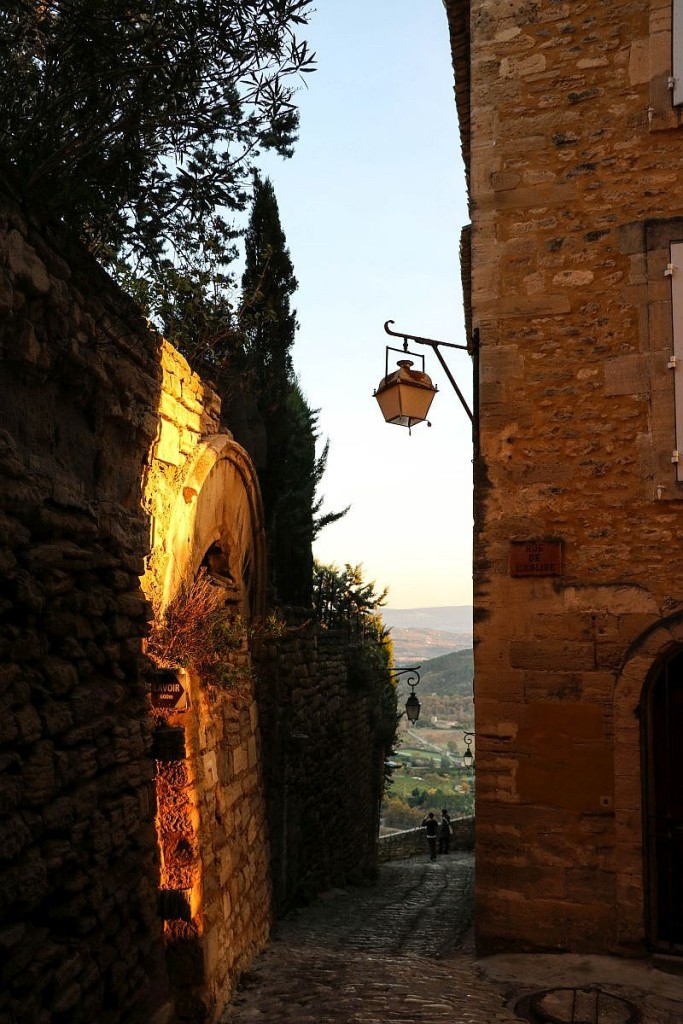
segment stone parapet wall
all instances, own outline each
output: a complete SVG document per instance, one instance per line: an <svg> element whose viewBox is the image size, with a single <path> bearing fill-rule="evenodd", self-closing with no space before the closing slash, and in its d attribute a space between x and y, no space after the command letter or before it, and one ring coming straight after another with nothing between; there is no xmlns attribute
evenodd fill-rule
<svg viewBox="0 0 683 1024"><path fill-rule="evenodd" d="M426 856L427 851L426 836L426 830L420 827L380 836L378 840L378 859L380 863L418 856ZM452 819L451 823L453 830L450 847L453 850L473 850L475 838L474 817L464 817Z"/></svg>
<svg viewBox="0 0 683 1024"><path fill-rule="evenodd" d="M158 874L146 670L140 649L149 612L139 581L148 542L148 520L141 507L140 471L156 433L160 375L157 341L138 312L94 262L64 238L35 224L6 192L0 200L0 546L0 689L3 705L0 726L0 1021L40 1024L67 1020L72 1024L137 1024L165 1015L167 985L156 893Z"/></svg>

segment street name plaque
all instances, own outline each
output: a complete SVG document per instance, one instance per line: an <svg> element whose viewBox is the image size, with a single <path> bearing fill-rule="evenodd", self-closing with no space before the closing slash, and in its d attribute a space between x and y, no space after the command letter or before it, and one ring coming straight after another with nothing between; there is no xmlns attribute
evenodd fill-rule
<svg viewBox="0 0 683 1024"><path fill-rule="evenodd" d="M510 546L510 574L514 577L525 577L558 576L562 574L562 542L558 540L531 540L527 541L511 541Z"/></svg>

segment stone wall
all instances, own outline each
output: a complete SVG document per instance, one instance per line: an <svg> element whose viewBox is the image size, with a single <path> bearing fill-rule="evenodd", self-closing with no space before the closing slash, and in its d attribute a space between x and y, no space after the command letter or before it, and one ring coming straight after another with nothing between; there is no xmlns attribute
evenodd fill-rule
<svg viewBox="0 0 683 1024"><path fill-rule="evenodd" d="M272 919L272 900L258 720L247 632L262 623L265 588L265 545L259 487L248 456L220 426L220 400L191 370L185 359L165 342L161 354L160 425L145 472L144 501L151 518L151 547L142 586L161 620L172 601L202 573L208 574L212 593L220 598L239 636L219 679L204 677L186 664L162 675L163 681L177 684L175 703L158 702L153 708L157 739L165 743L182 733L181 750L156 764L157 827L161 858L160 887L165 919L164 932L177 1018L197 1022L216 1019L242 973L268 940Z"/></svg>
<svg viewBox="0 0 683 1024"><path fill-rule="evenodd" d="M376 871L376 850L386 737L386 729L379 716L378 694L355 690L350 677L348 655L355 642L345 630L329 631L308 623L275 642L264 642L256 662L266 789L276 905L280 913L329 886L372 878Z"/></svg>
<svg viewBox="0 0 683 1024"><path fill-rule="evenodd" d="M426 830L419 827L380 836L378 842L378 859L380 863L417 856L427 856ZM452 819L453 834L451 840L451 850L473 850L475 839L474 818L470 817Z"/></svg>
<svg viewBox="0 0 683 1024"><path fill-rule="evenodd" d="M672 312L669 243L681 238L683 141L666 81L671 74L671 3L658 0L580 4L446 0L454 26L467 8L469 55L454 50L457 79L470 84L468 135L472 254L471 319L480 336L480 448L476 471L475 578L475 662L477 786L477 931L481 950L537 948L639 953L653 940L653 867L644 835L643 777L652 779L652 745L636 716L650 713L647 694L653 674L683 641L683 577L679 546L683 494L671 456L676 447L672 368ZM512 543L548 545L520 549Z"/></svg>
<svg viewBox="0 0 683 1024"><path fill-rule="evenodd" d="M0 209L0 687L0 1023L13 1024L165 1024L172 1020L215 1020L250 960L268 939L275 912L330 885L373 874L385 739L377 693L355 691L346 658L354 637L327 634L310 625L272 637L264 623L265 549L258 482L249 458L220 424L219 402L179 354L150 331L140 313L80 247L29 216L9 188L3 187ZM201 678L187 666L159 672L143 652L152 615L161 616L178 591L205 569L243 626L220 681Z"/></svg>
<svg viewBox="0 0 683 1024"><path fill-rule="evenodd" d="M0 693L0 1020L13 1024L153 1022L166 1003L166 975L157 905L158 857L154 826L153 764L149 755L151 727L146 697L149 686L140 650L149 611L139 581L148 542L148 520L141 507L141 468L156 431L160 376L157 341L139 314L97 266L58 234L41 229L5 192L0 200L0 539Z"/></svg>

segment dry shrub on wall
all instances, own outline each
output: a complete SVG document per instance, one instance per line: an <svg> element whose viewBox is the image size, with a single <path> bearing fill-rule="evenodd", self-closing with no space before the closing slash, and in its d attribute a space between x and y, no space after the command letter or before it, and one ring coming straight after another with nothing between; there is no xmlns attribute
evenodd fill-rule
<svg viewBox="0 0 683 1024"><path fill-rule="evenodd" d="M213 582L207 571L202 568L193 580L184 582L173 599L161 614L156 613L147 641L146 651L160 668L191 668L207 682L237 690L248 681L249 671L242 662L247 649L247 633L243 620L226 602L226 592Z"/></svg>

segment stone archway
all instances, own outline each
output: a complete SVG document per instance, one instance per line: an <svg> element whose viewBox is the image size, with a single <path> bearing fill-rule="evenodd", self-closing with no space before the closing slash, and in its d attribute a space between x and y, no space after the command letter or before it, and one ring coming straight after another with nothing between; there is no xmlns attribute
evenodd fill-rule
<svg viewBox="0 0 683 1024"><path fill-rule="evenodd" d="M265 536L260 492L254 467L246 452L226 433L209 438L200 445L178 489L162 542L165 565L160 567L161 608L166 607L183 582L194 577L211 549L216 548L223 557L227 571L236 588L241 613L248 620L262 618L265 604Z"/></svg>
<svg viewBox="0 0 683 1024"><path fill-rule="evenodd" d="M618 942L626 946L640 947L652 941L652 869L648 846L647 816L652 801L652 689L667 662L683 650L683 615L676 615L653 626L631 644L617 679L615 694L615 820L618 926Z"/></svg>

